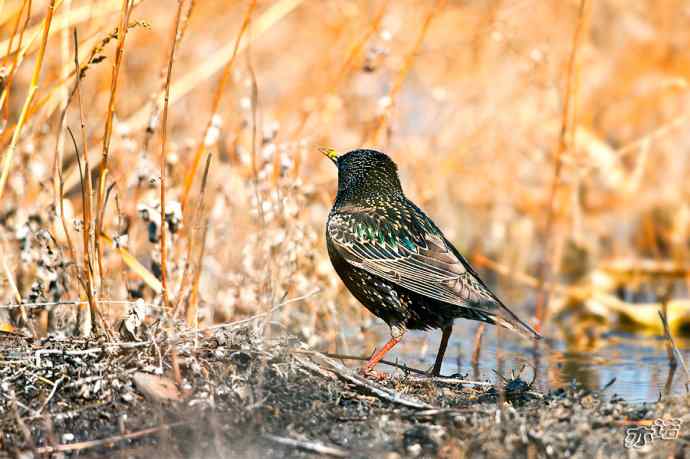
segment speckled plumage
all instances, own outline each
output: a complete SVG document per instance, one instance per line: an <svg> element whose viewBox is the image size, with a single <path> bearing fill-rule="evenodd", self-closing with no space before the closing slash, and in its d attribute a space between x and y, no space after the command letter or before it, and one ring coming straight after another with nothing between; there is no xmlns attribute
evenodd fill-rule
<svg viewBox="0 0 690 459"><path fill-rule="evenodd" d="M398 178L397 167L386 154L372 150L355 150L338 157L331 157L338 167L338 190L335 203L328 217L326 235L328 252L334 268L352 294L371 312L385 321L391 328L393 337L402 335L406 329L448 328L457 317L501 325L528 337L539 338L537 333L508 309L487 287L467 261L445 237L441 231L423 211L405 197Z"/></svg>

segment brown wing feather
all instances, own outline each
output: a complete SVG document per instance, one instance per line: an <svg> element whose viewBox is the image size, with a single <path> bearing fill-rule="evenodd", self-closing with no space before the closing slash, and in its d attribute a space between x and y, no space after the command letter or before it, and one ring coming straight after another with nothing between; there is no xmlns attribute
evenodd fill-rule
<svg viewBox="0 0 690 459"><path fill-rule="evenodd" d="M380 211L359 207L345 207L330 216L327 229L337 250L351 264L412 291L443 302L477 310L495 317L497 322L506 327L534 337L540 336L507 308L500 301L481 281L471 267L443 236L431 222L420 222L412 212L401 214L400 209L394 209L394 219ZM503 313L497 318L500 309ZM436 230L438 234L428 229Z"/></svg>

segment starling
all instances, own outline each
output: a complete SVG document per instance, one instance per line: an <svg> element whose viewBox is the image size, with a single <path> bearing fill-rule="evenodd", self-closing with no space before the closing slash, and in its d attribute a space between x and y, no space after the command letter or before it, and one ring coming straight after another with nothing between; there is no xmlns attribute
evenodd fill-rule
<svg viewBox="0 0 690 459"><path fill-rule="evenodd" d="M355 150L339 156L333 149L320 149L338 167L338 188L335 202L328 216L326 233L327 249L334 268L351 293L372 313L385 321L390 327L391 339L373 355L361 371L370 373L383 356L399 342L408 329L442 329L443 335L431 375L439 375L454 319L462 318L500 325L528 338L541 339L540 335L508 309L494 293L488 288L468 262L446 238L441 231L427 215L404 195L398 176L396 164L383 152L364 149Z"/></svg>

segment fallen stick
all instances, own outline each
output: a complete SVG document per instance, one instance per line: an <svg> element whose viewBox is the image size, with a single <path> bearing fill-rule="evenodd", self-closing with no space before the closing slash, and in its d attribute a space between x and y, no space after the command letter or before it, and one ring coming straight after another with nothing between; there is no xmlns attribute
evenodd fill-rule
<svg viewBox="0 0 690 459"><path fill-rule="evenodd" d="M63 381L67 379L67 377L63 376L60 377L60 378L53 383L53 386L51 391L48 397L41 406L36 413L37 416L41 414L41 413L46 407L49 403L52 398L54 397L58 387Z"/></svg>
<svg viewBox="0 0 690 459"><path fill-rule="evenodd" d="M279 444L305 450L319 454L337 457L350 457L350 453L344 449L332 446L328 446L318 442L297 440L289 438L272 435L265 435L262 437Z"/></svg>
<svg viewBox="0 0 690 459"><path fill-rule="evenodd" d="M378 398L415 409L429 409L434 408L430 405L410 397L406 397L393 390L381 386L356 375L350 370L338 362L321 354L315 352L311 355L317 357L329 368L323 368L310 361L304 360L296 357L296 360L305 367L317 373L321 373L325 370L332 372L341 378L349 382L366 389Z"/></svg>
<svg viewBox="0 0 690 459"><path fill-rule="evenodd" d="M476 381L457 378L438 376L430 376L429 372L409 367L405 365L385 360L378 362L412 373L419 375L419 377L409 376L405 379L409 381L420 382L429 381L434 382L452 384L464 384L486 386L493 386L493 383L489 382ZM331 358L342 360L347 360L368 361L368 358L363 357L329 353L321 353L324 355ZM296 352L306 352L301 350L300 350ZM315 351L306 351L310 353Z"/></svg>
<svg viewBox="0 0 690 459"><path fill-rule="evenodd" d="M60 444L53 446L48 446L36 448L36 451L40 454L49 454L59 452L78 451L121 441L134 439L144 437L158 432L165 431L178 426L192 423L193 421L181 421L173 423L141 430L136 432L99 439L73 443L69 444Z"/></svg>
<svg viewBox="0 0 690 459"><path fill-rule="evenodd" d="M397 363L382 359L379 363L388 365L402 370L408 372L423 375L427 374L427 372L406 366L406 365ZM370 358L363 357L346 355L342 354L328 353L321 353L328 357L340 360L347 360L368 361Z"/></svg>
<svg viewBox="0 0 690 459"><path fill-rule="evenodd" d="M463 384L481 386L493 386L495 383L460 379L461 378L443 377L435 377L430 376L426 377L409 377L405 380L416 382L427 382L427 381L439 383L459 385Z"/></svg>

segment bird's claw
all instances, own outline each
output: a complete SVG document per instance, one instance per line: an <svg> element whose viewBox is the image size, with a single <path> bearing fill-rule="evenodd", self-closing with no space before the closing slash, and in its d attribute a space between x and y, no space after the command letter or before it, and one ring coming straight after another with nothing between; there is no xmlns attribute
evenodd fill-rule
<svg viewBox="0 0 690 459"><path fill-rule="evenodd" d="M366 378L371 378L377 381L384 381L390 378L390 374L376 371L365 366L359 369L359 374Z"/></svg>

